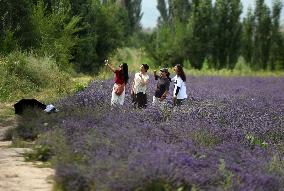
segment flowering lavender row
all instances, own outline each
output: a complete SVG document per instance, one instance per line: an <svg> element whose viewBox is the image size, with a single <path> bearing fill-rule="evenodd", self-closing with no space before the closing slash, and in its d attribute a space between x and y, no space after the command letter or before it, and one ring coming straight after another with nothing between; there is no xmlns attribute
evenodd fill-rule
<svg viewBox="0 0 284 191"><path fill-rule="evenodd" d="M172 106L171 96L168 97L168 106L161 108L152 106L151 101L155 88L155 79L150 79L148 94L148 107L142 110L133 108L131 102L129 91L127 91L125 105L117 108L111 108L110 104L112 81L96 81L83 91L59 101L58 106L61 112L43 119L45 123L40 120L42 135L47 134L41 138L41 144L49 145L56 155L56 181L66 190L154 190L159 186L169 190L190 190L194 188L199 190L284 190L284 165L283 161L284 145L284 78L255 78L189 77L187 83L187 91L189 98L186 104L178 108Z"/></svg>

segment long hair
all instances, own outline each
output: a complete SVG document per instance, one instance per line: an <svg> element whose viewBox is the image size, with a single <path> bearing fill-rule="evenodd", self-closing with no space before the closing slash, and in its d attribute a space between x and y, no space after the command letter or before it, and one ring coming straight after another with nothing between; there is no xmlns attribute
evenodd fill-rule
<svg viewBox="0 0 284 191"><path fill-rule="evenodd" d="M179 64L176 65L177 69L177 74L180 78L181 76L181 78L185 83L186 79L186 76L181 65Z"/></svg>
<svg viewBox="0 0 284 191"><path fill-rule="evenodd" d="M168 73L167 71L166 76L171 83L171 79L169 71Z"/></svg>
<svg viewBox="0 0 284 191"><path fill-rule="evenodd" d="M128 67L127 63L123 63L122 66L123 73L124 77L125 84L127 84L129 79L128 71Z"/></svg>

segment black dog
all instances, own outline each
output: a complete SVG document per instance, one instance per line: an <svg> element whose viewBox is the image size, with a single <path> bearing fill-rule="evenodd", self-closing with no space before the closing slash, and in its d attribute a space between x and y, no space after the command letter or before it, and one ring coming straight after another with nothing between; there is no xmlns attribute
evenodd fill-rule
<svg viewBox="0 0 284 191"><path fill-rule="evenodd" d="M26 109L39 110L44 110L46 109L46 105L42 103L35 99L23 99L21 100L15 104L14 105L15 110L15 114L22 115Z"/></svg>

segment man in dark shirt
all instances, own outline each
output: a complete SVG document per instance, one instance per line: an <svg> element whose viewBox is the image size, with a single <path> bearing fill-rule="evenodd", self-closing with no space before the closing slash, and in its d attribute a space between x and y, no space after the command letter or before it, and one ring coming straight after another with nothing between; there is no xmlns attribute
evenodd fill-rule
<svg viewBox="0 0 284 191"><path fill-rule="evenodd" d="M164 104L166 98L169 90L170 82L169 77L169 73L167 68L162 68L160 71L160 76L157 75L155 70L154 73L155 80L158 80L157 85L156 92L155 90L155 95L153 97L153 104L155 105L159 105Z"/></svg>

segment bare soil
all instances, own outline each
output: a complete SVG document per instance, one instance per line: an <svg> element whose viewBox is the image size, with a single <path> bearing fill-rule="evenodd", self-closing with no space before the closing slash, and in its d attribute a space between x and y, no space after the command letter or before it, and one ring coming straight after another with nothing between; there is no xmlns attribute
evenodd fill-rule
<svg viewBox="0 0 284 191"><path fill-rule="evenodd" d="M2 141L5 133L9 128L13 128L16 124L16 119L7 108L10 107L2 104L0 106L0 191L52 191L53 187L53 180L54 170L50 168L40 168L42 163L38 162L26 162L22 154L31 150L27 148L15 148L11 147L11 141Z"/></svg>

